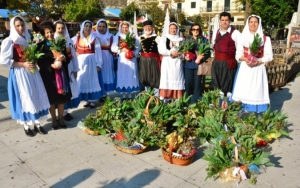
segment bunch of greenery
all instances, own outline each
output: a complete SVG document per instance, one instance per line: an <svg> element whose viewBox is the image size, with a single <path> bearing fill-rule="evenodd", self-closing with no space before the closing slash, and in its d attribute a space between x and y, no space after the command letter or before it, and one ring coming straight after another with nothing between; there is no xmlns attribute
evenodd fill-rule
<svg viewBox="0 0 300 188"><path fill-rule="evenodd" d="M61 52L63 52L66 48L66 39L64 37L60 36L51 41L50 42L51 45L50 48L52 51Z"/></svg>
<svg viewBox="0 0 300 188"><path fill-rule="evenodd" d="M22 49L24 57L24 59L26 62L30 62L36 64L38 59L42 57L43 55L44 57L44 53L42 53L38 50L37 45L38 44L34 44L30 42L29 41L29 45L27 47L23 47ZM30 71L31 73L35 73L35 69L31 69Z"/></svg>
<svg viewBox="0 0 300 188"><path fill-rule="evenodd" d="M254 55L258 54L259 50L262 40L258 33L256 33L254 37L254 39L252 43L249 48L252 55Z"/></svg>

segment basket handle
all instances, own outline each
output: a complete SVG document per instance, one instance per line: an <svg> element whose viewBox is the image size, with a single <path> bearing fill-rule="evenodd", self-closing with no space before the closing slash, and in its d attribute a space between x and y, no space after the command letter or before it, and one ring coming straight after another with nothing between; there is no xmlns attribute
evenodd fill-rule
<svg viewBox="0 0 300 188"><path fill-rule="evenodd" d="M172 157L173 146L174 140L177 140L179 135L177 133L176 135L172 137L171 142L170 144L169 142L169 153L168 151L169 159L170 163L173 164Z"/></svg>
<svg viewBox="0 0 300 188"><path fill-rule="evenodd" d="M237 144L234 137L232 136L230 136L230 139L232 143L236 145L234 149L235 153L235 162L237 163L239 159L238 156L238 149L236 144Z"/></svg>
<svg viewBox="0 0 300 188"><path fill-rule="evenodd" d="M153 96L151 96L148 101L148 102L144 111L144 115L146 118L149 117L150 113L149 115L149 107L150 103L154 100L156 105L158 105L160 101L157 97Z"/></svg>
<svg viewBox="0 0 300 188"><path fill-rule="evenodd" d="M188 110L188 115L192 115L193 118L197 118L196 113L191 109Z"/></svg>

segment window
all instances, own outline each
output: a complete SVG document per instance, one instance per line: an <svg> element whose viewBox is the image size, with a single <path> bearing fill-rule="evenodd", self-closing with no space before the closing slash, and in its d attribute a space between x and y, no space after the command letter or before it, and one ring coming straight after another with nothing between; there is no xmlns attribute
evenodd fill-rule
<svg viewBox="0 0 300 188"><path fill-rule="evenodd" d="M224 4L225 6L224 7L224 11L230 11L230 0L224 0Z"/></svg>
<svg viewBox="0 0 300 188"><path fill-rule="evenodd" d="M212 1L207 1L207 12L212 12Z"/></svg>
<svg viewBox="0 0 300 188"><path fill-rule="evenodd" d="M191 2L191 8L196 8L196 2Z"/></svg>
<svg viewBox="0 0 300 188"><path fill-rule="evenodd" d="M177 9L180 10L182 9L182 3L177 3Z"/></svg>

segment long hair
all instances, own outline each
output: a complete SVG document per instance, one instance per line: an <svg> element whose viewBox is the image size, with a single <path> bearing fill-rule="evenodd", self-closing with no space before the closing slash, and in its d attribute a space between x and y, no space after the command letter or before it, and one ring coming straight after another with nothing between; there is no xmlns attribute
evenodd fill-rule
<svg viewBox="0 0 300 188"><path fill-rule="evenodd" d="M197 36L202 36L202 29L200 25L201 24L195 23L193 24L192 24L189 31L189 35L192 35L192 28L195 26L199 26L199 35Z"/></svg>

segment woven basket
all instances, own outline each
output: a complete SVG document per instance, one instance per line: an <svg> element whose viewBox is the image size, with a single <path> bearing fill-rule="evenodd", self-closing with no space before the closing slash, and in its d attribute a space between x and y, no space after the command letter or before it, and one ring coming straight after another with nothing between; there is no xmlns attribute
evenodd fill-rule
<svg viewBox="0 0 300 188"><path fill-rule="evenodd" d="M223 182L238 181L236 180L240 179L240 176L239 175L235 176L232 175L232 173L234 169L234 167L230 167L225 169L220 172L219 173L220 180ZM238 149L236 145L235 148L235 163L238 163ZM237 144L233 136L231 136L230 139L233 144Z"/></svg>
<svg viewBox="0 0 300 188"><path fill-rule="evenodd" d="M120 146L116 144L115 143L115 148L122 152L130 154L138 154L144 152L147 148L147 146L145 146L140 149L133 149L126 147Z"/></svg>
<svg viewBox="0 0 300 188"><path fill-rule="evenodd" d="M160 101L158 97L153 96L152 95L149 99L145 109L143 113L143 114L145 118L145 120L142 119L141 121L144 123L145 121L148 126L152 126L154 123L154 122L150 120L150 114L149 107L152 101L154 101L156 105L159 105Z"/></svg>
<svg viewBox="0 0 300 188"><path fill-rule="evenodd" d="M165 149L161 148L164 159L170 163L173 164L181 166L186 166L190 164L191 164L195 154L188 156L181 157L173 155L171 152L167 152ZM175 141L173 140L178 138L178 134L177 134L172 138L171 143L173 143L173 142ZM169 144L169 151L172 151L173 149L173 144Z"/></svg>

